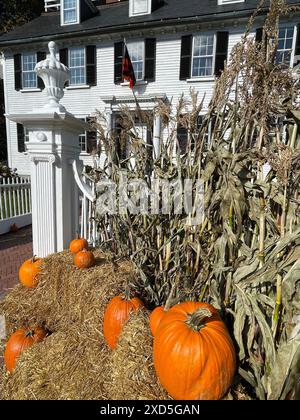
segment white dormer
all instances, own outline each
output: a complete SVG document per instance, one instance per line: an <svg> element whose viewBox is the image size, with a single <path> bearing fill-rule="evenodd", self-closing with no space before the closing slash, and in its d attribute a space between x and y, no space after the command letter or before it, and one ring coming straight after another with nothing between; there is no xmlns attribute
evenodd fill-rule
<svg viewBox="0 0 300 420"><path fill-rule="evenodd" d="M153 0L129 0L129 16L132 17L143 15L151 14L152 10L152 6Z"/></svg>
<svg viewBox="0 0 300 420"><path fill-rule="evenodd" d="M80 0L61 0L61 9L60 7L61 15L61 25L65 25L76 24L80 23Z"/></svg>

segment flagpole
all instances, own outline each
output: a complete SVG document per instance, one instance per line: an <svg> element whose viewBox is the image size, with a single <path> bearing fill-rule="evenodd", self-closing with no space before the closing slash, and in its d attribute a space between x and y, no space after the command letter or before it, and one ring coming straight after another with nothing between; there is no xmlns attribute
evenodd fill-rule
<svg viewBox="0 0 300 420"><path fill-rule="evenodd" d="M134 91L134 85L131 89L136 105L137 109L141 122L142 122L143 118L142 117L142 110L140 106L136 95ZM123 58L125 55L126 47L128 52L126 39L127 38L123 37L124 48L123 49Z"/></svg>

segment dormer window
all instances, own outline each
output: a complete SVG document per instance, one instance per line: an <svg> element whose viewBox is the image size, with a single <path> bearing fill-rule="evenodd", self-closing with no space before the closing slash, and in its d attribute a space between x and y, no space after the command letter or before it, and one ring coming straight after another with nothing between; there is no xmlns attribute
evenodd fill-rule
<svg viewBox="0 0 300 420"><path fill-rule="evenodd" d="M62 4L61 11L61 24L63 25L67 25L79 23L79 1L77 0L61 0Z"/></svg>
<svg viewBox="0 0 300 420"><path fill-rule="evenodd" d="M152 9L152 0L130 0L129 6L130 8L130 17L142 15L150 14Z"/></svg>

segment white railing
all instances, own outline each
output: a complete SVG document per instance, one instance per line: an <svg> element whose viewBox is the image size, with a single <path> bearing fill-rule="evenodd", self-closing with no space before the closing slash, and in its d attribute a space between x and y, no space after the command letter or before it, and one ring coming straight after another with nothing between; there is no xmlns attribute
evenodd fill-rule
<svg viewBox="0 0 300 420"><path fill-rule="evenodd" d="M95 203L94 199L91 200L90 194L81 193L80 198L80 218L79 222L80 232L80 236L86 238L92 246L96 246L98 242L99 237L97 232L97 228L95 220ZM93 197L94 195L94 184L84 175L81 176L82 180L85 186L88 186L91 190Z"/></svg>
<svg viewBox="0 0 300 420"><path fill-rule="evenodd" d="M45 8L45 12L57 10L61 9L60 8L60 0L45 0L44 3Z"/></svg>
<svg viewBox="0 0 300 420"><path fill-rule="evenodd" d="M8 232L12 224L16 224L18 227L22 227L31 224L31 186L30 177L2 177L0 180L0 234Z"/></svg>
<svg viewBox="0 0 300 420"><path fill-rule="evenodd" d="M44 0L45 13L46 12L51 11L60 10L61 3L60 0ZM92 0L92 2L98 1L96 0Z"/></svg>

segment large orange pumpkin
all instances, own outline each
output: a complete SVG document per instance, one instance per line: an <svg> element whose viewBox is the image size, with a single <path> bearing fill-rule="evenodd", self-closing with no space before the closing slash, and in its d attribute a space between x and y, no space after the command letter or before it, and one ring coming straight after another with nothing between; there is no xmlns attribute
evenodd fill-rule
<svg viewBox="0 0 300 420"><path fill-rule="evenodd" d="M218 400L226 393L232 383L236 366L236 358L233 344L226 327L215 308L207 303L189 302L184 302L173 307L165 314L159 325L154 338L154 366L161 383L168 392L174 399L185 400Z"/></svg>
<svg viewBox="0 0 300 420"><path fill-rule="evenodd" d="M15 367L18 358L19 358L23 351L32 346L36 343L41 342L46 336L46 331L39 327L31 329L19 329L14 333L12 334L7 343L4 355L4 358L6 369L11 373Z"/></svg>
<svg viewBox="0 0 300 420"><path fill-rule="evenodd" d="M157 329L162 319L166 312L165 311L163 306L160 306L156 308L151 312L149 320L149 324L152 335L154 336Z"/></svg>
<svg viewBox="0 0 300 420"><path fill-rule="evenodd" d="M131 311L136 311L140 308L144 306L142 301L136 297L130 299L126 292L125 296L118 296L113 298L109 303L105 311L104 318L104 337L109 347L113 349L117 346L118 339L124 325L128 319Z"/></svg>
<svg viewBox="0 0 300 420"><path fill-rule="evenodd" d="M78 236L78 238L71 241L69 248L71 252L71 253L76 254L84 249L88 249L88 244L87 240Z"/></svg>
<svg viewBox="0 0 300 420"><path fill-rule="evenodd" d="M34 257L25 261L21 266L19 270L19 279L21 283L25 286L29 288L32 288L36 286L38 282L37 277L41 270L42 259L38 258Z"/></svg>
<svg viewBox="0 0 300 420"><path fill-rule="evenodd" d="M74 258L74 263L78 269L79 268L82 269L89 268L95 265L95 258L92 252L85 249L83 249L83 250L77 253Z"/></svg>

